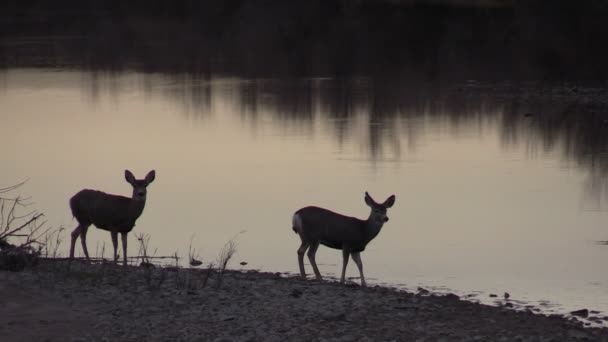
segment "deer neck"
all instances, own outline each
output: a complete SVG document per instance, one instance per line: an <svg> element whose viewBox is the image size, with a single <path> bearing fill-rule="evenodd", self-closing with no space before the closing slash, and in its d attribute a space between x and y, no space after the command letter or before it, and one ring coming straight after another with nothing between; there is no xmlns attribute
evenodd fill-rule
<svg viewBox="0 0 608 342"><path fill-rule="evenodd" d="M145 199L131 199L131 201L129 209L129 213L133 220L134 221L141 215L144 209L146 201Z"/></svg>
<svg viewBox="0 0 608 342"><path fill-rule="evenodd" d="M370 216L365 222L365 230L367 235L368 241L370 241L378 235L383 225L383 223L373 219L372 215L370 215Z"/></svg>

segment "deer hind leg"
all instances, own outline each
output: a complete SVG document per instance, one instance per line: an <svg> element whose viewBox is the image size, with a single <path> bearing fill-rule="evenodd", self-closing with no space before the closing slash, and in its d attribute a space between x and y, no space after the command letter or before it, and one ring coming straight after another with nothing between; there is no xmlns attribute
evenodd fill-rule
<svg viewBox="0 0 608 342"><path fill-rule="evenodd" d="M121 234L122 245L123 251L123 266L126 266L127 264L127 234L129 234L124 232L122 233Z"/></svg>
<svg viewBox="0 0 608 342"><path fill-rule="evenodd" d="M77 227L75 228L71 234L71 238L70 253L69 257L71 261L74 258L75 246L77 238L80 236L80 233L82 229L82 225L79 223Z"/></svg>
<svg viewBox="0 0 608 342"><path fill-rule="evenodd" d="M345 281L345 276L346 268L347 266L350 253L350 251L344 249L342 250L343 258L343 265L340 283L342 283L342 285Z"/></svg>
<svg viewBox="0 0 608 342"><path fill-rule="evenodd" d="M317 280L322 280L322 277L317 266L315 259L316 252L319 246L319 242L315 242L311 244L307 254L310 262L312 266Z"/></svg>
<svg viewBox="0 0 608 342"><path fill-rule="evenodd" d="M356 264L359 270L361 282L361 286L365 288L366 284L363 272L363 267L361 259L360 254L359 252L353 252L352 255L351 254L353 260Z"/></svg>
<svg viewBox="0 0 608 342"><path fill-rule="evenodd" d="M111 231L111 236L113 247L113 257L114 263L116 263L118 258L117 253L118 237L117 232L113 231Z"/></svg>
<svg viewBox="0 0 608 342"><path fill-rule="evenodd" d="M301 246L299 247L297 252L298 256L298 261L300 272L302 278L306 279L306 274L305 272L303 258L304 260L304 255L310 244L302 239Z"/></svg>

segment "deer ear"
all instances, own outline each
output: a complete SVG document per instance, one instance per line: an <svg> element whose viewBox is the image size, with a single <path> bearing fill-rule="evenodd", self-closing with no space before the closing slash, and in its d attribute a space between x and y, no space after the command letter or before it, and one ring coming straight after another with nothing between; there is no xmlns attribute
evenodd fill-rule
<svg viewBox="0 0 608 342"><path fill-rule="evenodd" d="M368 206L372 207L375 203L375 202L368 193L369 192L365 192L365 202Z"/></svg>
<svg viewBox="0 0 608 342"><path fill-rule="evenodd" d="M389 208L393 206L395 202L396 198L395 195L391 195L383 204L384 207Z"/></svg>
<svg viewBox="0 0 608 342"><path fill-rule="evenodd" d="M136 180L134 176L129 170L125 170L125 178L127 182L133 185L134 185Z"/></svg>
<svg viewBox="0 0 608 342"><path fill-rule="evenodd" d="M145 182L148 184L155 180L155 170L151 170L146 176L145 178Z"/></svg>

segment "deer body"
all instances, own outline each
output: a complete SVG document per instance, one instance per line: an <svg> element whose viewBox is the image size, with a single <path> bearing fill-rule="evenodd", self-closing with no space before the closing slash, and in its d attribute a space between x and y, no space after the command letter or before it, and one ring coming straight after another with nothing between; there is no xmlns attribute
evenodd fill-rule
<svg viewBox="0 0 608 342"><path fill-rule="evenodd" d="M353 252L360 252L364 250L368 242L372 240L379 232L381 227L375 227L364 220L339 214L326 209L313 206L309 206L298 210L294 215L294 227L309 227L309 229L304 230L300 233L295 231L310 241L315 240L321 244L328 247L341 250L346 248Z"/></svg>
<svg viewBox="0 0 608 342"><path fill-rule="evenodd" d="M90 260L86 244L86 233L91 224L100 229L110 231L114 250L114 261L117 262L117 234L121 233L123 249L123 264L126 265L127 251L127 234L133 229L136 221L143 212L146 200L146 187L155 179L155 171L150 171L144 180L136 180L131 171L125 170L125 179L133 186L133 194L131 198L110 194L97 190L83 189L70 199L70 207L74 217L78 221L78 225L71 234L70 260L74 257L74 251L76 240L80 236L83 250L87 260Z"/></svg>
<svg viewBox="0 0 608 342"><path fill-rule="evenodd" d="M86 189L79 192L70 199L70 207L75 218L79 218L79 222L91 224L95 225L97 228L109 231L123 232L127 233L131 231L135 225L135 222L143 212L145 205L145 200L141 201L135 201L130 198L122 196L109 194L95 190Z"/></svg>
<svg viewBox="0 0 608 342"><path fill-rule="evenodd" d="M342 215L323 208L312 206L303 208L295 212L292 221L293 230L298 234L301 240L301 244L298 250L298 260L301 276L306 277L303 261L304 255L308 249L308 256L317 280L322 278L315 261L316 252L320 244L335 249L343 250L343 264L341 282L344 283L346 267L350 255L358 267L360 274L362 286L365 286L362 263L360 257L360 252L364 251L368 243L378 235L384 223L388 221L386 210L394 204L395 196L391 196L382 204L376 203L366 191L365 196L365 202L371 209L370 215L366 221L356 218Z"/></svg>

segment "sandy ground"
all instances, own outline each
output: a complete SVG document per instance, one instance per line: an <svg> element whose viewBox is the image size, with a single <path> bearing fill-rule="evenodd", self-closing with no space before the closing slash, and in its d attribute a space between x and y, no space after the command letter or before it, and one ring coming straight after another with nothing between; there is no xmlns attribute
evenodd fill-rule
<svg viewBox="0 0 608 342"><path fill-rule="evenodd" d="M75 262L68 273L65 263L46 262L38 267L21 272L0 272L0 340L5 341L419 341L608 341L608 328L584 328L581 322L557 316L547 316L526 312L518 312L505 307L492 307L461 300L455 295L442 296L410 293L380 287L362 288L358 286L291 278L269 273L249 272L226 272L222 278L214 272L207 278L207 270L146 269L139 267L121 267L108 264L85 265Z"/></svg>
<svg viewBox="0 0 608 342"><path fill-rule="evenodd" d="M31 275L22 273L0 272L0 340L5 341L70 341L75 337L80 336L84 337L91 331L94 314L79 307L58 293L41 289Z"/></svg>

